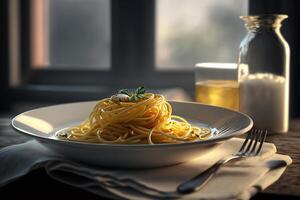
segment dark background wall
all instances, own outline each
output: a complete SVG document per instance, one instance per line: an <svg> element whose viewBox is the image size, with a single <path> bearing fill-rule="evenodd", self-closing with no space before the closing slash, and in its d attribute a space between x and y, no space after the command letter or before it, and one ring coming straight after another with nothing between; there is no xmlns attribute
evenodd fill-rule
<svg viewBox="0 0 300 200"><path fill-rule="evenodd" d="M9 42L8 27L8 22L7 24L8 16L8 1L10 0L1 0L0 7L0 59L0 111L3 110L8 110L8 103L9 99L8 90L8 85L9 73L8 71L9 61L8 40Z"/></svg>

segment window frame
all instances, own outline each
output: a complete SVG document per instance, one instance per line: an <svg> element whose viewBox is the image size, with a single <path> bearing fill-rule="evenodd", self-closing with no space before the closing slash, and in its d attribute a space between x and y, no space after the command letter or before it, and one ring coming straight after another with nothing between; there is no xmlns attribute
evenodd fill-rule
<svg viewBox="0 0 300 200"><path fill-rule="evenodd" d="M57 69L45 68L47 69L32 68L30 61L30 33L30 0L22 0L20 3L20 11L21 41L20 45L21 57L21 87L25 87L28 85L42 85L50 88L54 85L83 87L90 86L104 86L110 89L117 89L127 87L131 88L140 85L144 85L150 88L157 88L180 87L187 89L193 88L194 75L192 71L176 70L178 71L170 71L156 70L155 65L155 0L139 1L141 0L111 0L111 66L110 70L99 70L89 69L85 70L77 69ZM176 83L171 84L171 80L177 80ZM32 86L31 88L27 90L32 90Z"/></svg>

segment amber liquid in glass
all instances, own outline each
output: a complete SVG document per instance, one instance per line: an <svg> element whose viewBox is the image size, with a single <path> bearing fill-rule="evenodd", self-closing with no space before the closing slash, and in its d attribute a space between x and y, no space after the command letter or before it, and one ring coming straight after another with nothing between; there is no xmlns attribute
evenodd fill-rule
<svg viewBox="0 0 300 200"><path fill-rule="evenodd" d="M208 81L204 81L198 82L196 84L196 101L202 103L212 105L220 106L236 110L239 110L239 84L237 81L227 80L206 80Z"/></svg>

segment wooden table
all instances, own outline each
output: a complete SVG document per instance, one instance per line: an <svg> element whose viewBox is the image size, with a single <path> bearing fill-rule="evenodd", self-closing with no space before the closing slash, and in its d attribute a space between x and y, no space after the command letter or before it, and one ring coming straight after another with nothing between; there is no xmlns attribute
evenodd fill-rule
<svg viewBox="0 0 300 200"><path fill-rule="evenodd" d="M275 144L279 153L288 155L292 158L293 162L287 169L279 180L264 191L264 193L274 194L289 195L299 196L300 200L300 120L292 120L290 124L290 129L287 134L275 135L268 135L267 141Z"/></svg>
<svg viewBox="0 0 300 200"><path fill-rule="evenodd" d="M300 199L300 120L292 120L290 124L290 130L287 134L275 135L268 135L267 141L275 144L279 153L290 155L293 160L293 164L289 166L280 179L264 191L256 195L253 199ZM40 170L32 172L19 180L4 187L0 188L0 194L9 194L11 198L15 197L19 197L19 193L14 192L31 184L31 186L37 188L37 193L42 193L47 192L48 187L55 188L56 193L49 194L49 197L56 198L69 197L70 194L74 195L79 198L83 196L85 200L92 199L99 199L99 197L81 190L62 184L50 179L43 170ZM7 118L0 118L0 147L23 142L29 140L29 138L13 130L9 124L11 119ZM31 192L28 192L28 197L35 199ZM22 192L22 198L26 197L26 193ZM39 200L39 197L35 198Z"/></svg>

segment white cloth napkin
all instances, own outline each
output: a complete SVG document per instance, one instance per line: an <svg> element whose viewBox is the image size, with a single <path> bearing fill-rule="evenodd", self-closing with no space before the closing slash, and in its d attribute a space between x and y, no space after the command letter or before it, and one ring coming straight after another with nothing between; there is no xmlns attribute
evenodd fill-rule
<svg viewBox="0 0 300 200"><path fill-rule="evenodd" d="M50 176L55 179L73 186L78 187L99 195L115 199L161 199L166 198L189 199L248 199L259 191L264 189L276 181L284 171L287 165L291 164L292 160L289 156L276 154L276 149L274 145L269 143L265 143L260 156L249 158L223 166L211 180L199 191L192 194L181 196L175 193L177 185L189 179L203 171L220 159L238 150L244 140L235 138L226 142L214 151L196 159L182 164L166 167L150 169L110 169L93 166L89 166L71 161L53 152L34 140L21 144L7 147L0 150L0 186L8 183L24 175L33 169L40 167L44 167Z"/></svg>

